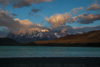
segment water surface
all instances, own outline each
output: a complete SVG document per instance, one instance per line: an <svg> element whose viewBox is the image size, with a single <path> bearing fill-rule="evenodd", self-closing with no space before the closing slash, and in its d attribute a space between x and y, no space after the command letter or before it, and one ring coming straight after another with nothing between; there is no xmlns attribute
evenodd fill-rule
<svg viewBox="0 0 100 67"><path fill-rule="evenodd" d="M88 47L41 47L33 46L27 47L29 46L25 47L27 46L0 46L0 58L11 57L100 57L100 48Z"/></svg>

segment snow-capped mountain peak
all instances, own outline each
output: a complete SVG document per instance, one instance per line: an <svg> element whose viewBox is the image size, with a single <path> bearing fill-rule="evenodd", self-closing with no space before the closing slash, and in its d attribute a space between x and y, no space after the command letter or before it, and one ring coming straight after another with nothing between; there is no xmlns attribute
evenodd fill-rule
<svg viewBox="0 0 100 67"><path fill-rule="evenodd" d="M23 33L25 34L21 33L17 32L18 33L12 32L10 32L7 37L7 38L11 38L17 41L22 42L28 42L35 41L39 41L43 40L41 41L46 40L51 40L56 39L56 36L52 33L48 31L43 30L41 31L34 31L30 33Z"/></svg>

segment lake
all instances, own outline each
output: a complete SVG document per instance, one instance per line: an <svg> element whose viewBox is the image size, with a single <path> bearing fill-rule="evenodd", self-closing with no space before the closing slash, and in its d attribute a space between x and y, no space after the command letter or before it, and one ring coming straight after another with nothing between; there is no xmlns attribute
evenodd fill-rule
<svg viewBox="0 0 100 67"><path fill-rule="evenodd" d="M24 46L0 46L0 58L4 58L7 57L5 58L18 57L100 57L100 48L92 47L46 47L32 46L26 46L28 47Z"/></svg>

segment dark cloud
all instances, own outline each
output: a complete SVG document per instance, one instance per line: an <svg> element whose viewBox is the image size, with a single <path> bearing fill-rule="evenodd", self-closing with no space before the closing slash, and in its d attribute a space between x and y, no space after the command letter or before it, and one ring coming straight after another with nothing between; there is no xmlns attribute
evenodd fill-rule
<svg viewBox="0 0 100 67"><path fill-rule="evenodd" d="M17 14L13 13L12 14L13 16L17 16Z"/></svg>
<svg viewBox="0 0 100 67"><path fill-rule="evenodd" d="M18 8L21 7L19 8L29 6L33 3L31 1L25 0L20 0L20 1L13 4L14 9L15 8Z"/></svg>
<svg viewBox="0 0 100 67"><path fill-rule="evenodd" d="M10 15L9 15L7 11L0 11L0 26L4 26L9 28L10 29L19 29L17 28L21 27L20 23L19 23L13 19L14 18Z"/></svg>
<svg viewBox="0 0 100 67"><path fill-rule="evenodd" d="M28 16L31 16L33 14L30 12L29 11Z"/></svg>
<svg viewBox="0 0 100 67"><path fill-rule="evenodd" d="M60 26L56 28L50 29L52 33L53 32L58 38L60 37L67 36L65 35L77 34L82 33L80 34L85 33L96 30L100 30L100 26L96 26L86 27L74 27L63 25Z"/></svg>
<svg viewBox="0 0 100 67"><path fill-rule="evenodd" d="M71 19L72 22L78 22L82 24L89 24L94 22L95 21L100 20L100 14L82 14L77 16L76 16Z"/></svg>
<svg viewBox="0 0 100 67"><path fill-rule="evenodd" d="M10 14L9 16L9 13L4 11L0 11L0 26L6 27L8 30L9 31L17 32L24 33L32 33L34 31L41 31L47 29L43 27L39 24L35 24L28 20L29 19L22 20L18 19L14 19Z"/></svg>
<svg viewBox="0 0 100 67"><path fill-rule="evenodd" d="M74 32L72 27L71 26L61 25L61 26L54 28L51 29L53 33L54 32L63 32L63 31L67 32L67 31L71 33L73 33Z"/></svg>
<svg viewBox="0 0 100 67"><path fill-rule="evenodd" d="M4 27L1 26L0 29L0 38L3 37L1 38L6 37L6 35L7 35L9 31Z"/></svg>
<svg viewBox="0 0 100 67"><path fill-rule="evenodd" d="M73 28L75 32L75 33L80 32L88 32L96 30L100 30L100 24L99 26L95 26L87 27L78 27L74 28L76 27Z"/></svg>
<svg viewBox="0 0 100 67"><path fill-rule="evenodd" d="M42 10L40 9L32 8L31 11L35 13L37 13Z"/></svg>
<svg viewBox="0 0 100 67"><path fill-rule="evenodd" d="M34 6L28 14L28 16L36 16L37 18L38 14L37 13L41 11L43 8L36 8Z"/></svg>
<svg viewBox="0 0 100 67"><path fill-rule="evenodd" d="M19 8L32 5L33 3L37 4L43 2L52 2L52 0L0 0L1 5L4 6L11 4L12 4L14 8Z"/></svg>
<svg viewBox="0 0 100 67"><path fill-rule="evenodd" d="M22 20L18 19L14 19L7 11L0 11L0 26L7 28L5 29L1 29L0 32L0 38L2 35L2 37L6 36L6 32L7 33L10 31L12 31L17 34L24 33L22 34L29 33L29 34L32 33L34 31L40 31L38 32L43 31L41 32L49 31L53 33L59 33L63 36L67 34L67 33L72 34L74 34L80 32L84 32L82 31L87 32L95 30L100 30L100 26L88 27L76 27L78 28L69 26L62 25L62 24L57 27L55 27L51 29L50 29L43 27L39 24L35 24L28 20L29 19ZM99 16L94 16L97 17ZM93 16L92 18L94 18Z"/></svg>
<svg viewBox="0 0 100 67"><path fill-rule="evenodd" d="M50 29L52 33L53 32L58 38L61 37L68 35L66 34L74 33L74 31L72 27L71 26L61 25L58 27Z"/></svg>
<svg viewBox="0 0 100 67"><path fill-rule="evenodd" d="M97 1L95 1L95 3L91 5L91 6L86 9L86 11L95 10L96 10L100 9L100 7L97 3Z"/></svg>

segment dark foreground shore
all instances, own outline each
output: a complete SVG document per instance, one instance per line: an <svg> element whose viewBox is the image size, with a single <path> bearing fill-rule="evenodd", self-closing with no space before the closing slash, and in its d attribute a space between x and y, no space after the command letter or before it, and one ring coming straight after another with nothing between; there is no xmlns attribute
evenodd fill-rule
<svg viewBox="0 0 100 67"><path fill-rule="evenodd" d="M54 57L56 58L52 58L48 57L50 58L0 58L0 67L100 67L100 57L94 57L96 58L92 57L91 58L89 57L68 57L58 58Z"/></svg>

